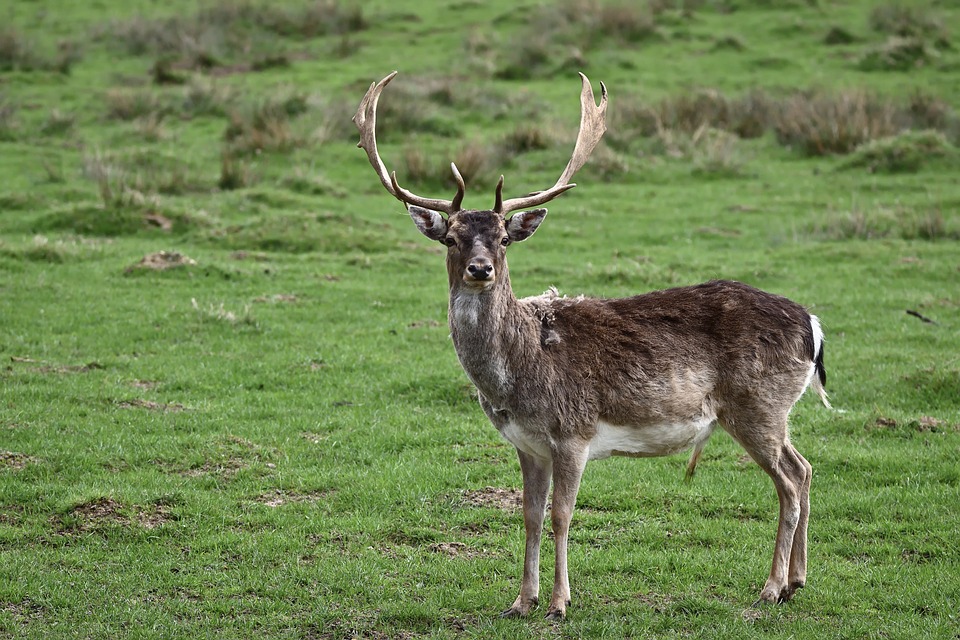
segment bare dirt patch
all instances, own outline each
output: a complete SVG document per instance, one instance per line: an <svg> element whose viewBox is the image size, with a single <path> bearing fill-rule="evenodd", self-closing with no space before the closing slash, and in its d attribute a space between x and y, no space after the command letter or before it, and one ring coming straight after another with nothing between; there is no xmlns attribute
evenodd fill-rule
<svg viewBox="0 0 960 640"><path fill-rule="evenodd" d="M197 265L196 261L178 252L172 251L162 251L148 254L137 263L126 268L125 272L129 273L138 269L143 269L160 271L170 269Z"/></svg>
<svg viewBox="0 0 960 640"><path fill-rule="evenodd" d="M458 542L440 542L429 545L428 548L431 552L448 556L452 558L458 557L470 559L486 555L485 550L476 549L464 543Z"/></svg>
<svg viewBox="0 0 960 640"><path fill-rule="evenodd" d="M7 451L0 451L0 469L10 469L17 471L24 469L29 464L36 461L35 459L22 453Z"/></svg>
<svg viewBox="0 0 960 640"><path fill-rule="evenodd" d="M159 504L144 506L135 505L128 508L112 498L102 497L77 505L66 514L53 518L60 534L92 532L110 526L139 526L146 529L154 529L174 519L167 505Z"/></svg>
<svg viewBox="0 0 960 640"><path fill-rule="evenodd" d="M522 508L522 490L513 488L501 488L488 486L478 490L468 490L463 493L463 505L474 507L488 507L508 511L514 511Z"/></svg>
<svg viewBox="0 0 960 640"><path fill-rule="evenodd" d="M4 612L10 615L16 622L25 627L32 622L40 620L45 614L45 610L43 606L27 598L25 598L18 602L0 602L0 611Z"/></svg>

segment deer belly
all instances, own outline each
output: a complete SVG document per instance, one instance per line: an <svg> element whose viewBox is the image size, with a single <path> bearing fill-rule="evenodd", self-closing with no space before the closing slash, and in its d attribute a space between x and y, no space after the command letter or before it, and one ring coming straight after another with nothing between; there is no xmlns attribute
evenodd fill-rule
<svg viewBox="0 0 960 640"><path fill-rule="evenodd" d="M640 427L612 425L602 421L598 423L596 435L589 442L589 460L608 458L613 455L643 457L666 456L686 450L708 438L713 428L715 417L705 416L674 424L657 424Z"/></svg>
<svg viewBox="0 0 960 640"><path fill-rule="evenodd" d="M500 427L498 424L498 429L503 437L519 450L532 456L543 459L551 459L551 453L549 444L535 434L525 429L514 420L510 420Z"/></svg>

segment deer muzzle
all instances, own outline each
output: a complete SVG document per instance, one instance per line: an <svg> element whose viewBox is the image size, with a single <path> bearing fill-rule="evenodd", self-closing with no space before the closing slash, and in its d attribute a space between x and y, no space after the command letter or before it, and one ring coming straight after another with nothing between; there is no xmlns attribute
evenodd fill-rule
<svg viewBox="0 0 960 640"><path fill-rule="evenodd" d="M495 277L494 265L490 259L485 257L474 257L467 265L464 276L464 281L470 284L485 286L492 284Z"/></svg>

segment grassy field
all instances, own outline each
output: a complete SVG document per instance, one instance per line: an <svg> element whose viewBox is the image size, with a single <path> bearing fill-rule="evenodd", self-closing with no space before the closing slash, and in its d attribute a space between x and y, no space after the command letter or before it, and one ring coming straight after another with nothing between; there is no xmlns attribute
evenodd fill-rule
<svg viewBox="0 0 960 640"><path fill-rule="evenodd" d="M960 12L955 3L857 0L445 1L307 2L12 2L0 9L0 596L0 637L479 638L627 637L960 638L960 115ZM484 418L447 336L444 255L421 236L371 171L350 119L367 86L397 68L401 72L381 99L380 151L402 182L427 196L452 197L447 166L454 158L468 180L467 207L489 207L500 172L510 196L550 186L568 158L578 122L578 69L610 88L609 132L570 193L557 200L537 236L510 252L516 294L534 295L555 284L563 293L620 296L715 278L736 279L790 297L820 316L827 335L826 364L833 411L805 397L792 412L793 443L814 464L808 586L787 606L750 608L767 574L776 526L776 497L770 480L724 433L713 436L692 483L682 483L686 457L595 462L585 474L571 534L572 605L567 622L498 619L518 590L524 542L516 455ZM548 594L553 552L545 541L542 585Z"/></svg>

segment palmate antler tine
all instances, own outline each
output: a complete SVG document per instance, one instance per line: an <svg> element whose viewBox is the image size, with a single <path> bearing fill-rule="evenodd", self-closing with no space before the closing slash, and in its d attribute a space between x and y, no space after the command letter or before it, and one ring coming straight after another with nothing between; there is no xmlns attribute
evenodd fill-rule
<svg viewBox="0 0 960 640"><path fill-rule="evenodd" d="M576 172L584 165L606 130L605 115L607 107L607 91L605 85L601 82L601 96L600 105L596 104L591 82L582 72L580 75L582 81L581 104L581 117L580 128L571 159L558 180L555 186L567 184Z"/></svg>
<svg viewBox="0 0 960 640"><path fill-rule="evenodd" d="M601 81L601 96L600 105L596 104L592 87L587 77L580 72L582 82L581 101L581 117L580 128L571 158L555 185L548 190L534 193L524 197L502 200L502 177L498 185L494 211L503 215L515 210L533 207L548 202L576 185L570 181L575 173L584 165L606 130L605 116L607 105L607 89Z"/></svg>
<svg viewBox="0 0 960 640"><path fill-rule="evenodd" d="M360 140L356 146L365 150L368 159L387 191L407 205L415 205L425 208L450 214L460 210L465 191L464 180L455 165L450 163L459 190L453 200L423 198L399 186L395 172L390 173L379 156L376 140L376 110L380 94L386 85L398 74L396 70L377 83L372 83L360 104L353 120L360 133Z"/></svg>

